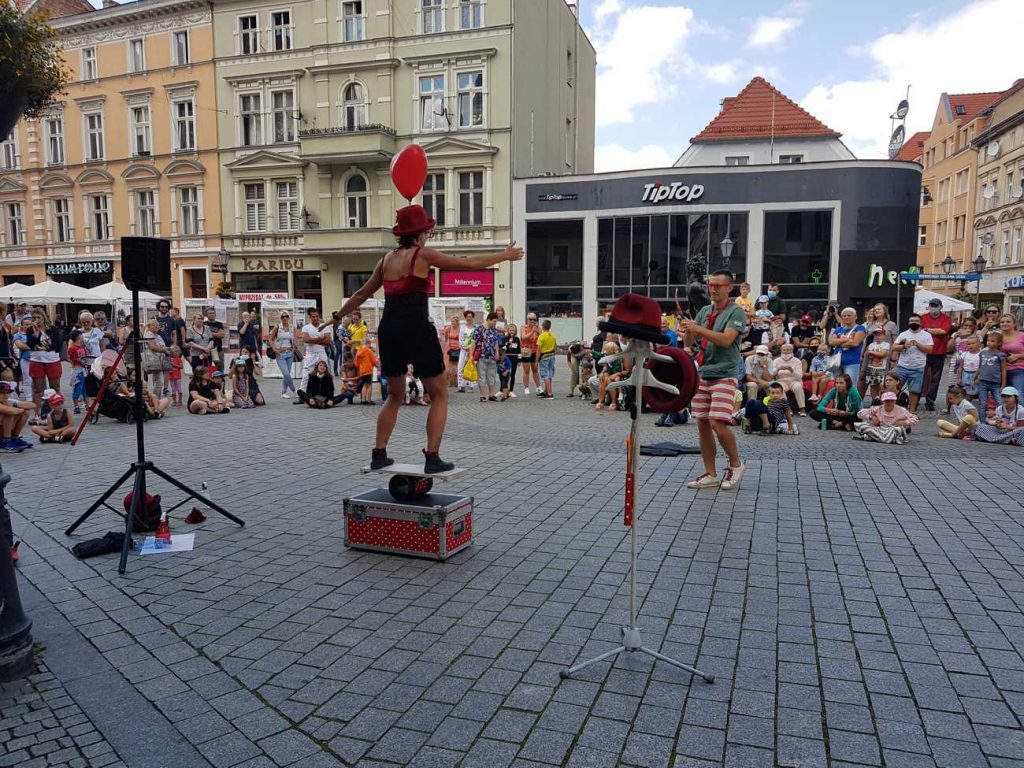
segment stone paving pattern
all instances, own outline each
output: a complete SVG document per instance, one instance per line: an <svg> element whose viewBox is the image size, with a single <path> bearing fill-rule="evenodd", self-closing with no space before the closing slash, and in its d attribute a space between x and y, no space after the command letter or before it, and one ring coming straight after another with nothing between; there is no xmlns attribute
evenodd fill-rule
<svg viewBox="0 0 1024 768"><path fill-rule="evenodd" d="M216 514L198 528L194 553L130 559L128 576L118 577L115 556L80 562L69 555L63 530L133 460L133 429L103 420L76 447L46 446L3 458L17 531L26 539L19 571L212 766L450 766L500 768L507 766L773 766L1018 767L1024 763L1024 533L1020 489L1024 450L939 440L926 420L905 447L871 445L806 427L801 436L742 437L749 472L738 492L687 490L698 457L644 458L640 470L640 619L645 644L717 675L711 685L643 656L625 655L562 682L558 670L615 646L628 611L628 536L621 520L622 452L629 420L565 398L480 404L472 395L455 395L444 455L473 470L449 488L476 497L476 544L445 563L344 550L340 502L373 483L357 469L367 461L376 408L355 406L318 413L275 400L265 410L199 418L179 413L146 427L150 459L196 487L206 480L215 499L248 522L242 530ZM1 728L21 728L31 711L72 735L73 707L44 669L29 682L0 689ZM419 454L426 408L404 408L390 453L409 462ZM642 439L697 443L693 425L656 430L647 415ZM100 511L81 528L75 540L117 528L118 517ZM3 739L0 766L17 752ZM181 495L160 484L171 503Z"/></svg>

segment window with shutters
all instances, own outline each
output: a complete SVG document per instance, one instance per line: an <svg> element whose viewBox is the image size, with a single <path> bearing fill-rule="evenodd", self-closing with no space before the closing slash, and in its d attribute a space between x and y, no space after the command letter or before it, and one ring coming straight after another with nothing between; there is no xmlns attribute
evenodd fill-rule
<svg viewBox="0 0 1024 768"><path fill-rule="evenodd" d="M281 11L271 12L272 34L273 46L275 51L282 51L291 50L293 46L292 41L293 30L291 20L291 14L290 10L285 10Z"/></svg>
<svg viewBox="0 0 1024 768"><path fill-rule="evenodd" d="M435 219L438 227L445 226L446 201L445 192L445 173L429 173L425 180L422 195L422 205L428 217Z"/></svg>
<svg viewBox="0 0 1024 768"><path fill-rule="evenodd" d="M294 93L290 90L285 91L276 91L271 93L272 105L272 113L274 132L274 139L275 143L290 142L296 139L294 100Z"/></svg>
<svg viewBox="0 0 1024 768"><path fill-rule="evenodd" d="M259 41L258 18L257 14L252 14L239 17L239 30L238 34L239 46L239 54L246 55L256 54L259 50Z"/></svg>
<svg viewBox="0 0 1024 768"><path fill-rule="evenodd" d="M53 222L53 238L56 243L64 243L71 242L74 238L71 220L71 201L67 198L56 198L51 201Z"/></svg>
<svg viewBox="0 0 1024 768"><path fill-rule="evenodd" d="M136 203L136 230L138 235L144 237L156 237L156 221L155 196L153 190L140 190L135 193Z"/></svg>
<svg viewBox="0 0 1024 768"><path fill-rule="evenodd" d="M104 159L104 141L103 116L101 112L93 112L82 115L85 124L86 142L86 161L92 161Z"/></svg>
<svg viewBox="0 0 1024 768"><path fill-rule="evenodd" d="M261 182L244 184L245 218L245 226L246 232L266 232L266 212L265 185Z"/></svg>
<svg viewBox="0 0 1024 768"><path fill-rule="evenodd" d="M23 245L25 242L24 221L23 216L23 205L19 202L10 202L4 204L5 212L5 223L6 245L11 246Z"/></svg>
<svg viewBox="0 0 1024 768"><path fill-rule="evenodd" d="M190 63L190 41L188 29L174 32L173 37L173 61L175 65L185 65Z"/></svg>
<svg viewBox="0 0 1024 768"><path fill-rule="evenodd" d="M137 106L130 109L132 132L132 155L137 156L149 156L151 152L151 119L149 106Z"/></svg>
<svg viewBox="0 0 1024 768"><path fill-rule="evenodd" d="M176 151L185 151L196 150L195 106L193 100L175 101L173 106L174 120L174 147Z"/></svg>
<svg viewBox="0 0 1024 768"><path fill-rule="evenodd" d="M13 128L12 130L2 143L2 153L0 153L0 169L5 170L13 170L18 168L18 158L17 137Z"/></svg>
<svg viewBox="0 0 1024 768"><path fill-rule="evenodd" d="M145 69L144 40L140 38L128 40L128 69L130 73L142 73Z"/></svg>
<svg viewBox="0 0 1024 768"><path fill-rule="evenodd" d="M483 71L458 73L458 92L459 126L463 128L468 127L475 127L483 125L484 96L483 77Z"/></svg>
<svg viewBox="0 0 1024 768"><path fill-rule="evenodd" d="M45 119L44 123L46 140L46 159L47 165L63 165L65 161L64 126L62 117L51 117Z"/></svg>
<svg viewBox="0 0 1024 768"><path fill-rule="evenodd" d="M366 179L363 175L356 173L347 179L345 189L346 225L350 228L366 228L368 224L368 184Z"/></svg>
<svg viewBox="0 0 1024 768"><path fill-rule="evenodd" d="M86 47L82 49L81 56L82 67L81 76L81 80L93 80L98 79L98 71L96 49L95 47Z"/></svg>
<svg viewBox="0 0 1024 768"><path fill-rule="evenodd" d="M343 36L344 42L352 42L364 40L365 35L365 18L363 10L364 2L361 0L350 1L342 2Z"/></svg>
<svg viewBox="0 0 1024 768"><path fill-rule="evenodd" d="M444 31L445 0L421 0L422 32L425 34L439 33Z"/></svg>
<svg viewBox="0 0 1024 768"><path fill-rule="evenodd" d="M197 187L192 186L178 187L178 194L180 210L180 230L182 235L197 235L199 231L199 212L198 191Z"/></svg>
<svg viewBox="0 0 1024 768"><path fill-rule="evenodd" d="M459 172L459 185L460 203L459 226L480 226L483 222L483 171Z"/></svg>
<svg viewBox="0 0 1024 768"><path fill-rule="evenodd" d="M262 143L262 128L261 95L257 93L245 94L240 96L241 142L243 146L255 146Z"/></svg>
<svg viewBox="0 0 1024 768"><path fill-rule="evenodd" d="M108 196L104 195L94 195L90 197L90 209L92 230L91 235L92 240L100 241L110 239L114 236L110 225L109 206Z"/></svg>
<svg viewBox="0 0 1024 768"><path fill-rule="evenodd" d="M460 25L461 29L477 29L483 27L483 4L482 0L461 0L459 8L460 14Z"/></svg>
<svg viewBox="0 0 1024 768"><path fill-rule="evenodd" d="M297 231L300 227L298 191L298 185L296 181L276 182L277 220L277 227L279 231Z"/></svg>
<svg viewBox="0 0 1024 768"><path fill-rule="evenodd" d="M343 97L343 126L348 130L355 130L369 123L368 110L368 102L365 89L360 83L354 82L345 86Z"/></svg>

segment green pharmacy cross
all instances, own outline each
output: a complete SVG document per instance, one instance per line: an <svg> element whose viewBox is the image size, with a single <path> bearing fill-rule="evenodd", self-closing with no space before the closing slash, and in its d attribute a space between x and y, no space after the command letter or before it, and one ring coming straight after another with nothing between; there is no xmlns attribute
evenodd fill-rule
<svg viewBox="0 0 1024 768"><path fill-rule="evenodd" d="M820 283L823 275L819 268L815 268L815 269L810 275L811 280L815 283Z"/></svg>

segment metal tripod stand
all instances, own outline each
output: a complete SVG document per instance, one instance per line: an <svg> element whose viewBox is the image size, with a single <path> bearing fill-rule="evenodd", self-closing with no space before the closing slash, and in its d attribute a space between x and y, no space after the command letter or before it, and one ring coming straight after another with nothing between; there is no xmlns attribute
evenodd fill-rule
<svg viewBox="0 0 1024 768"><path fill-rule="evenodd" d="M99 508L104 506L120 515L124 514L107 504L107 500L134 474L134 481L130 505L125 518L125 534L118 569L119 574L125 574L135 518L139 511L145 509L146 489L146 473L151 472L188 495L184 500L167 511L171 511L193 499L199 500L211 509L241 526L245 525L243 520L225 510L206 497L159 469L153 462L146 459L144 434L145 408L143 401L143 386L141 345L146 342L140 337L139 322L139 300L138 289L132 288L133 327L130 339L133 349L135 391L133 401L133 408L136 431L137 459L122 476L64 532L68 537ZM103 386L97 397L97 402L102 396L109 379L105 378ZM120 355L107 376L111 376L121 359Z"/></svg>
<svg viewBox="0 0 1024 768"><path fill-rule="evenodd" d="M632 369L629 378L608 384L608 389L631 386L636 388L630 413L631 422L630 435L627 441L627 468L625 485L624 522L630 529L630 564L629 625L622 628L622 644L614 649L560 671L560 678L565 679L587 667L625 652L641 652L694 675L698 675L707 683L714 683L714 676L669 657L643 645L640 630L636 623L637 605L636 565L637 559L637 522L634 518L635 484L635 471L639 463L639 449L638 428L642 390L645 386L660 389L678 395L678 388L658 381L646 367L647 361L673 362L672 358L654 352L649 342L631 338L626 344L621 354L605 356L601 361L632 360Z"/></svg>

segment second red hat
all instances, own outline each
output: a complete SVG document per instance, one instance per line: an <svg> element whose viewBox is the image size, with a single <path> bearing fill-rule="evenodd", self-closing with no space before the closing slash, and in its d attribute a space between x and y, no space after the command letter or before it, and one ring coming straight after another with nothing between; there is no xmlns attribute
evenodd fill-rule
<svg viewBox="0 0 1024 768"><path fill-rule="evenodd" d="M622 336L662 344L668 344L670 339L661 332L661 311L658 303L651 298L632 293L628 293L620 297L611 311L609 320L600 322L599 329L618 334Z"/></svg>

